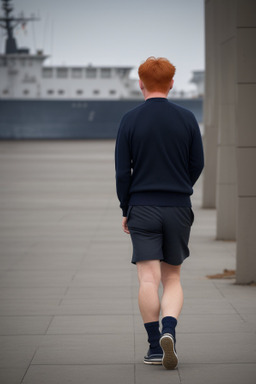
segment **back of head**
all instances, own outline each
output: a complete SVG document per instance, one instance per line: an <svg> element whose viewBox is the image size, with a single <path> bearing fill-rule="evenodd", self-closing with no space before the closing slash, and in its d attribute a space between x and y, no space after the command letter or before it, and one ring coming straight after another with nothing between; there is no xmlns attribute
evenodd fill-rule
<svg viewBox="0 0 256 384"><path fill-rule="evenodd" d="M170 88L170 84L172 80L175 73L176 68L165 58L156 58L152 56L139 66L138 72L139 76L145 87L149 92L168 92Z"/></svg>

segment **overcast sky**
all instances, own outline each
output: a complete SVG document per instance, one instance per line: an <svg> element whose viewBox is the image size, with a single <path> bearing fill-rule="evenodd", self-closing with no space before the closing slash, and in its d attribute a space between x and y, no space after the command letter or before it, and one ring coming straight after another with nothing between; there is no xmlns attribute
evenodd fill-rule
<svg viewBox="0 0 256 384"><path fill-rule="evenodd" d="M199 70L204 69L204 0L198 0L43 0L13 0L15 16L23 10L26 16L39 15L41 20L27 24L25 33L21 28L17 28L15 33L19 47L28 46L33 53L37 49L43 49L45 53L49 54L53 57L46 62L55 65L61 64L72 65L120 65L137 67L149 56L166 57L176 66L175 85L177 90L189 90L195 87L189 83L193 70ZM1 31L0 46L2 52L4 50L3 33Z"/></svg>

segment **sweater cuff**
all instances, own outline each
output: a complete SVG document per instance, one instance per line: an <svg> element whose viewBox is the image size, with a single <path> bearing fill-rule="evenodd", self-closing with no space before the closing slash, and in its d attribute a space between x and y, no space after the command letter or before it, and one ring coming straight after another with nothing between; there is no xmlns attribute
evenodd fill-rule
<svg viewBox="0 0 256 384"><path fill-rule="evenodd" d="M123 217L127 217L128 207L129 206L122 208L123 213Z"/></svg>

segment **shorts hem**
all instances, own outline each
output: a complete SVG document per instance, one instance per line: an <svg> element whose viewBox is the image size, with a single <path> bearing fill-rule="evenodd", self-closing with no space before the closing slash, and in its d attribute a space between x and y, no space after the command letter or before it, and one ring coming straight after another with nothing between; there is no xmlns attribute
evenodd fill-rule
<svg viewBox="0 0 256 384"><path fill-rule="evenodd" d="M185 260L189 257L189 255L185 257L180 261L182 262L176 263L171 262L168 260L164 260L166 259L160 260L170 265L177 266L182 265Z"/></svg>
<svg viewBox="0 0 256 384"><path fill-rule="evenodd" d="M145 261L149 261L154 260L164 261L164 259L159 257L160 258L155 257L154 258L140 259L137 260L137 259L132 258L131 263L135 265L136 265L137 262Z"/></svg>
<svg viewBox="0 0 256 384"><path fill-rule="evenodd" d="M158 260L161 262L164 262L170 265L177 266L184 264L182 263L191 255L187 255L189 256L185 256L183 259L182 258L180 262L172 262L163 258L149 258L141 260L137 260L133 259L131 261L132 264L136 265L137 262L145 261Z"/></svg>

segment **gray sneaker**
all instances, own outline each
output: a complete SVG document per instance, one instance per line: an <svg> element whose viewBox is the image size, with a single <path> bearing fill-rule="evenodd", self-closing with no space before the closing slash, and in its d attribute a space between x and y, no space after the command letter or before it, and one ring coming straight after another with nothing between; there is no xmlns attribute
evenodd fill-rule
<svg viewBox="0 0 256 384"><path fill-rule="evenodd" d="M172 335L168 333L166 333L161 336L160 341L160 345L163 351L163 355L162 362L163 366L167 369L174 369L177 367L178 363L178 359L177 354L175 348L175 343L174 339Z"/></svg>

